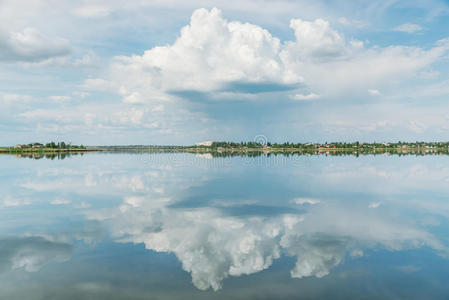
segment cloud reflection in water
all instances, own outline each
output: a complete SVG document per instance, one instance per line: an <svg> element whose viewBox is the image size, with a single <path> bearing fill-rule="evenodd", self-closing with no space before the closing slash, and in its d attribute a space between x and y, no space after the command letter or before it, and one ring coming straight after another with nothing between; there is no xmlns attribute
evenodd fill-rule
<svg viewBox="0 0 449 300"><path fill-rule="evenodd" d="M211 288L216 291L222 287L222 281L229 276L237 276L259 272L270 267L274 261L283 255L296 256L296 263L291 272L291 277L298 278L313 276L320 278L327 275L347 257L354 259L363 255L363 249L368 248L395 251L425 247L430 247L440 253L446 253L447 249L436 237L411 220L394 213L386 213L380 206L373 210L368 201L363 201L364 205L356 205L351 201L330 198L325 200L299 196L281 204L290 208L283 213L279 206L272 205L272 211L281 213L242 214L237 212L242 206L239 200L219 201L210 198L209 204L191 207L184 205L176 205L180 200L150 192L144 195L129 195L124 197L121 205L105 210L91 210L86 214L89 219L101 220L106 223L116 241L120 242L143 243L148 250L174 253L181 262L183 269L191 274L193 283L198 289L205 290ZM259 206L258 200L246 201L245 206ZM170 185L161 187L165 191L170 190ZM160 187L161 183L153 180L152 183ZM201 188L207 190L207 180ZM266 210L270 210L270 206L264 206Z"/></svg>
<svg viewBox="0 0 449 300"><path fill-rule="evenodd" d="M35 195L44 195L46 209L55 210L47 219L56 220L59 213L80 214L83 221L90 220L105 230L116 243L144 244L147 249L158 252L175 254L185 271L190 272L194 286L202 290L219 290L227 277L254 274L268 269L283 256L293 257L295 262L290 271L292 278L324 277L346 260L358 259L371 250L401 251L411 249L428 248L445 257L448 249L441 236L432 229L441 225L443 219L449 216L449 208L445 200L449 194L444 179L449 178L449 170L426 158L402 158L378 157L375 165L367 158L337 158L307 157L307 163L297 167L287 163L283 165L270 165L269 158L258 158L258 164L249 164L250 159L234 157L224 164L209 163L216 158L174 155L159 155L143 165L142 158L136 155L115 157L105 156L86 156L73 167L69 159L59 168L39 168L40 177L29 173L20 180L17 199ZM19 260L10 253L2 270L20 267L35 271L46 262L46 258L67 260L70 256L58 255L49 247L49 256L40 256L31 251L30 259ZM26 207L36 208L41 197L34 197ZM91 238L72 234L72 238L89 242ZM55 199L64 199L64 205L50 205ZM21 206L5 206L3 210L17 208ZM11 244L5 244L6 249L15 249ZM92 234L101 236L94 227ZM95 159L95 164L89 164L89 159ZM23 223L28 224L28 219L24 218Z"/></svg>

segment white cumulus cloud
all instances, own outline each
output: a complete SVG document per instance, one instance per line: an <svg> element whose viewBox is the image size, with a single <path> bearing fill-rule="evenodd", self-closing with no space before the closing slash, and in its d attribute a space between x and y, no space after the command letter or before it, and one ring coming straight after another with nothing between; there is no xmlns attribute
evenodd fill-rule
<svg viewBox="0 0 449 300"><path fill-rule="evenodd" d="M334 29L328 21L321 19L310 21L295 18L290 21L290 27L294 32L295 40L282 42L267 30L254 24L226 20L219 9L195 9L188 25L182 28L180 35L171 45L153 47L141 55L123 56L116 57L111 66L109 76L87 79L84 86L93 89L114 91L119 94L125 103L134 104L150 103L157 105L163 101L173 101L175 96L196 98L199 93L214 93L212 99L226 100L230 97L219 97L231 92L243 95L261 92L284 92L305 87L315 92L307 94L291 92L290 98L298 100L309 100L321 98L323 94L330 97L360 91L361 96L365 90L376 91L370 88L374 85L381 87L390 84L392 78L399 82L427 68L442 57L449 49L449 42L441 40L428 50L412 46L367 47L364 42L352 38L348 39L341 33Z"/></svg>
<svg viewBox="0 0 449 300"><path fill-rule="evenodd" d="M223 90L238 91L248 89L273 89L272 85L282 85L296 83L295 79L285 72L279 55L281 48L280 40L259 26L247 23L229 22L224 19L220 10L215 8L209 11L205 9L198 9L192 15L189 25L182 28L180 36L172 45L153 47L142 55L126 56L117 57L112 66L110 81L115 82L109 86L119 92L126 103L141 103L147 101L163 100L167 98L166 93L173 93L187 91L194 91L205 92ZM102 79L88 79L87 86L108 86Z"/></svg>

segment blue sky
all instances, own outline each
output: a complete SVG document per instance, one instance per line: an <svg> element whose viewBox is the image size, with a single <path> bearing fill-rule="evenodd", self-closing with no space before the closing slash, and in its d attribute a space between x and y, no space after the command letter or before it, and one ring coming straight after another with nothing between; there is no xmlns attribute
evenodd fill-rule
<svg viewBox="0 0 449 300"><path fill-rule="evenodd" d="M0 144L7 145L36 141L63 140L78 144L189 144L204 140L251 140L257 135L265 135L271 141L296 141L307 142L342 141L449 140L449 1L269 1L265 0L241 1L22 1L5 0L0 3Z"/></svg>

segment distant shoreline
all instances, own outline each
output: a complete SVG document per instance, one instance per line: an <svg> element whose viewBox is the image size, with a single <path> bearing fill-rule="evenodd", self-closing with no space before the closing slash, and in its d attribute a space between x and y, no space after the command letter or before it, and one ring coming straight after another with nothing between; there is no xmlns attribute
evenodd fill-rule
<svg viewBox="0 0 449 300"><path fill-rule="evenodd" d="M36 149L24 149L0 148L0 154L10 154L22 157L44 157L51 158L97 152L106 153L179 153L202 154L209 154L213 157L244 156L279 155L322 155L339 156L380 155L384 154L391 155L414 155L418 156L425 155L449 155L449 147L443 147L424 148L420 147L393 147L376 148L372 147L344 148L310 148L279 148L265 147L259 148L237 147L223 147L191 146L98 146L94 147L86 147L82 149L69 148L61 149L48 149L44 148Z"/></svg>
<svg viewBox="0 0 449 300"><path fill-rule="evenodd" d="M449 142L421 142L407 143L403 142L391 143L345 143L339 142L322 144L318 143L296 144L292 143L274 144L269 143L245 142L238 143L230 142L208 142L208 145L199 144L192 146L168 146L146 145L110 146L71 146L59 148L17 146L0 148L0 153L7 154L35 154L39 155L69 153L74 154L78 153L97 152L180 152L198 154L210 153L212 156L243 155L280 154L311 154L348 155L371 154L397 154L401 155L410 154L422 155L431 154L449 154Z"/></svg>
<svg viewBox="0 0 449 300"><path fill-rule="evenodd" d="M20 153L54 153L81 152L85 152L104 151L96 148L83 148L85 149L77 148L65 148L61 149L45 148L22 148L16 149L12 147L3 147L1 148L0 149L0 153L9 153L13 154Z"/></svg>

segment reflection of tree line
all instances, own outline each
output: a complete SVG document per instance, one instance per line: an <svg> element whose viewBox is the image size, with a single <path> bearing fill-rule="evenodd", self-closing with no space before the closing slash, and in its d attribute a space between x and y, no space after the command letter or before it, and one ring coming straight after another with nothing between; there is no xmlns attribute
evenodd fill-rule
<svg viewBox="0 0 449 300"><path fill-rule="evenodd" d="M48 159L53 160L55 159L62 160L69 157L79 155L83 156L85 154L81 152L64 152L46 153L32 152L28 152L26 153L19 153L15 154L15 157L22 158L26 158L38 160L41 159Z"/></svg>
<svg viewBox="0 0 449 300"><path fill-rule="evenodd" d="M308 150L286 151L265 151L261 150L241 151L194 151L183 149L185 150L157 151L153 152L182 152L200 154L209 154L213 157L233 157L237 156L250 157L264 156L268 157L273 156L287 156L285 157L294 156L320 155L329 156L355 156L357 157L361 155L396 155L401 156L412 155L416 156L433 155L449 155L449 151L445 150L409 151L411 150L403 151L394 149L388 150L363 150L359 151L349 150L329 150L325 151L319 150Z"/></svg>
<svg viewBox="0 0 449 300"><path fill-rule="evenodd" d="M430 149L422 150L410 149L406 150L398 149L361 149L357 150L345 149L322 149L314 150L278 149L274 151L265 149L224 149L202 148L172 147L141 147L137 148L129 147L109 147L111 148L98 150L104 153L125 153L129 154L162 153L181 153L204 154L209 154L213 157L221 158L226 157L257 157L264 156L268 157L275 156L281 156L285 157L296 156L321 155L328 156L344 156L377 155L394 155L401 156L412 155L416 156L433 155L449 155L448 149ZM44 158L53 160L57 159L61 160L69 157L73 155L79 155L83 156L84 152L69 151L71 152L22 152L14 153L15 156L21 158L42 159Z"/></svg>
<svg viewBox="0 0 449 300"><path fill-rule="evenodd" d="M270 144L264 145L252 142L245 143L213 142L211 146L147 146L141 145L119 146L100 146L96 149L106 152L141 153L178 153L209 154L213 157L222 157L243 156L247 157L279 155L287 156L296 155L320 155L341 156L352 155L350 156L368 155L382 155L389 154L402 156L403 155L444 155L449 154L449 143L404 143L400 142L396 143L347 143L313 144L295 144L291 143L277 144Z"/></svg>

